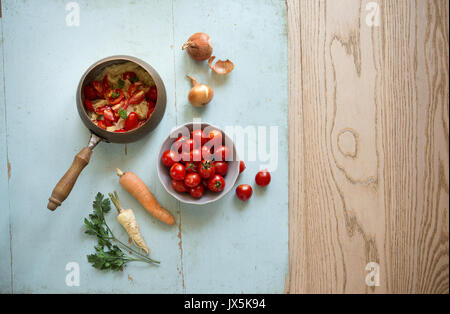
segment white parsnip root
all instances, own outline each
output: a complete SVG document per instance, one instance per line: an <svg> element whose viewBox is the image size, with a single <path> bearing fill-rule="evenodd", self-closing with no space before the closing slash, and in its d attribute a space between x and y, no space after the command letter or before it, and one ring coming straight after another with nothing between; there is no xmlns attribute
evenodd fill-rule
<svg viewBox="0 0 450 314"><path fill-rule="evenodd" d="M111 192L109 195L116 208L118 212L117 220L124 228L137 247L138 247L145 251L148 256L149 250L140 232L134 213L132 209L123 209L122 207L116 191L114 191L114 196Z"/></svg>

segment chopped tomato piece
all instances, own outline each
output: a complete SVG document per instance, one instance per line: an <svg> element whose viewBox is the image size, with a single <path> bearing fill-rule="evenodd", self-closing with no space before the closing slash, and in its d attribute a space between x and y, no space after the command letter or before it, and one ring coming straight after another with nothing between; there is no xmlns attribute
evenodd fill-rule
<svg viewBox="0 0 450 314"><path fill-rule="evenodd" d="M141 90L137 92L129 99L128 103L131 104L138 104L142 102L145 98L145 92L142 90Z"/></svg>
<svg viewBox="0 0 450 314"><path fill-rule="evenodd" d="M151 86L148 92L147 96L148 100L153 101L151 102L156 102L157 100L157 90L156 86Z"/></svg>
<svg viewBox="0 0 450 314"><path fill-rule="evenodd" d="M98 98L104 98L104 94L105 92L103 84L103 82L98 81L94 81L93 80L92 85L96 93Z"/></svg>
<svg viewBox="0 0 450 314"><path fill-rule="evenodd" d="M87 109L92 112L95 112L95 107L94 109L92 101L86 98L84 102L85 104L86 109Z"/></svg>
<svg viewBox="0 0 450 314"><path fill-rule="evenodd" d="M130 80L132 79L130 78L137 77L136 73L129 71L125 72L122 75L122 79L125 80Z"/></svg>
<svg viewBox="0 0 450 314"><path fill-rule="evenodd" d="M114 131L114 132L118 133L127 132L127 130L125 129L119 129Z"/></svg>
<svg viewBox="0 0 450 314"><path fill-rule="evenodd" d="M108 121L114 121L112 122L116 121L116 118L114 113L110 107L108 107L103 111L104 119Z"/></svg>
<svg viewBox="0 0 450 314"><path fill-rule="evenodd" d="M95 113L101 115L105 114L104 113L104 110L108 108L108 106L101 106L103 107L99 107L95 109Z"/></svg>
<svg viewBox="0 0 450 314"><path fill-rule="evenodd" d="M121 102L125 96L122 90L121 89L117 89L113 90L109 89L106 94L107 99L110 104L113 105L117 104Z"/></svg>
<svg viewBox="0 0 450 314"><path fill-rule="evenodd" d="M109 89L110 87L110 85L107 74L106 74L103 79L103 87L105 91Z"/></svg>
<svg viewBox="0 0 450 314"><path fill-rule="evenodd" d="M92 100L93 100L97 98L97 95L95 89L90 85L86 85L84 88L84 93L85 99Z"/></svg>
<svg viewBox="0 0 450 314"><path fill-rule="evenodd" d="M141 85L142 87L142 83L141 82L137 82L132 84L129 86L127 93L129 98L130 97L133 96L138 90Z"/></svg>
<svg viewBox="0 0 450 314"><path fill-rule="evenodd" d="M97 120L97 124L100 128L105 129L106 129L106 125L104 121L102 120L98 121Z"/></svg>

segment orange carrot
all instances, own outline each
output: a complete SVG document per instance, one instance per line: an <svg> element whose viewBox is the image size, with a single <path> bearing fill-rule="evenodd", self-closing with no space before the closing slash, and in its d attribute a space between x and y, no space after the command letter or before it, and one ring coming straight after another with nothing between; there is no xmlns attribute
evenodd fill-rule
<svg viewBox="0 0 450 314"><path fill-rule="evenodd" d="M173 215L167 210L161 206L157 200L150 191L143 181L135 174L131 172L123 172L117 168L116 170L119 177L121 177L119 181L123 188L129 192L149 213L159 220L171 226L175 224L175 219Z"/></svg>

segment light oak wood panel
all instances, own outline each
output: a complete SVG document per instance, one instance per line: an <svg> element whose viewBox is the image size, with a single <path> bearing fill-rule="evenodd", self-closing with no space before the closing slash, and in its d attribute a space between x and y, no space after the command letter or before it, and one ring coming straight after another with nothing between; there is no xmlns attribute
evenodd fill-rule
<svg viewBox="0 0 450 314"><path fill-rule="evenodd" d="M290 276L287 286L287 293L449 293L449 232L448 213L449 191L449 166L448 36L448 1L378 1L336 0L320 1L310 0L288 1L290 97L289 127L290 163L290 246ZM366 265L371 262L380 264L380 285L372 288L366 285ZM379 26L373 25L374 19L368 19L374 11L368 2L377 3L379 10Z"/></svg>

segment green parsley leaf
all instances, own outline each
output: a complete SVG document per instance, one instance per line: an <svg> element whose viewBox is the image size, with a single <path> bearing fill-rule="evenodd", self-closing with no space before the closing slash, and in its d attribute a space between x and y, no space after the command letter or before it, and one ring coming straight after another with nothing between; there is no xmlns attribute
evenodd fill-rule
<svg viewBox="0 0 450 314"><path fill-rule="evenodd" d="M138 81L139 80L137 76L132 76L130 79L131 82L134 83Z"/></svg>
<svg viewBox="0 0 450 314"><path fill-rule="evenodd" d="M124 120L127 119L127 111L125 109L121 108L122 109L119 109L118 113L120 117L124 119Z"/></svg>
<svg viewBox="0 0 450 314"><path fill-rule="evenodd" d="M118 83L118 88L121 89L124 87L125 83L122 79L119 78Z"/></svg>

